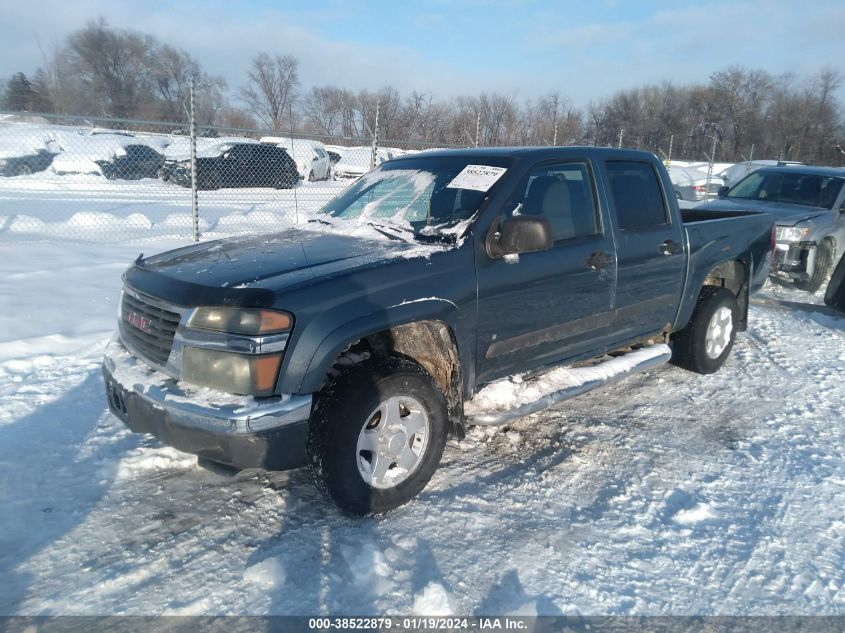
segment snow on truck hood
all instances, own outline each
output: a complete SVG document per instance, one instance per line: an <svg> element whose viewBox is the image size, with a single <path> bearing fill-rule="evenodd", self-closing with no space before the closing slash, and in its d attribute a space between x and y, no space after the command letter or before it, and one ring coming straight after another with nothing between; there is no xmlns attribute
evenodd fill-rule
<svg viewBox="0 0 845 633"><path fill-rule="evenodd" d="M261 237L245 236L198 244L166 252L136 262L135 270L164 276L175 282L208 288L247 289L270 287L276 290L347 270L390 259L404 259L430 256L433 252L446 250L454 246L450 244L416 244L382 237L358 237L315 229L313 230L294 229Z"/></svg>

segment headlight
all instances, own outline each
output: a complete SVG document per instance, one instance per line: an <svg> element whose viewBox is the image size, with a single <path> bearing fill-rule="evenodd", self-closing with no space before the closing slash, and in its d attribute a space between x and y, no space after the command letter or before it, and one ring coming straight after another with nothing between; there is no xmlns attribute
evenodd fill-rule
<svg viewBox="0 0 845 633"><path fill-rule="evenodd" d="M186 382L242 395L269 396L273 394L289 332L293 323L293 317L286 312L263 309L216 307L201 307L195 309L188 322L187 328L178 334L183 343L181 377Z"/></svg>
<svg viewBox="0 0 845 633"><path fill-rule="evenodd" d="M809 234L809 228L789 227L776 227L776 241L781 242L796 242L801 240Z"/></svg>
<svg viewBox="0 0 845 633"><path fill-rule="evenodd" d="M249 355L190 347L185 346L182 355L182 380L194 384L209 387L236 394L260 396L269 396L273 394L282 356L281 354Z"/></svg>
<svg viewBox="0 0 845 633"><path fill-rule="evenodd" d="M196 309L187 326L194 328L256 336L264 334L279 333L291 329L292 319L290 315L284 312L260 309L221 308L204 307Z"/></svg>

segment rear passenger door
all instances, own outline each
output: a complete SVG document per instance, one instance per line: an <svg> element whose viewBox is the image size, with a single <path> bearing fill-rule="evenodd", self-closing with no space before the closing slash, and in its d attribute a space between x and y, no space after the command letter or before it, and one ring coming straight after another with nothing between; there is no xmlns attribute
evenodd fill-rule
<svg viewBox="0 0 845 633"><path fill-rule="evenodd" d="M256 183L256 166L253 158L253 146L248 144L235 144L229 151L226 156L226 160L231 184L236 187L247 187Z"/></svg>
<svg viewBox="0 0 845 633"><path fill-rule="evenodd" d="M660 332L665 325L674 321L680 299L685 276L684 233L679 219L674 221L670 213L665 190L654 165L646 161L624 160L606 160L604 164L604 176L613 217L617 259L617 282L614 318L609 331L608 344L610 349L644 335Z"/></svg>
<svg viewBox="0 0 845 633"><path fill-rule="evenodd" d="M611 300L615 279L612 239L600 216L590 163L586 160L540 164L534 167L515 191L506 207L514 214L543 216L549 220L555 240L553 247L546 251L519 254L518 260L492 259L482 252L478 254L477 266L478 286L478 335L477 380L482 382L581 355L598 355L604 351L605 336L612 317Z"/></svg>

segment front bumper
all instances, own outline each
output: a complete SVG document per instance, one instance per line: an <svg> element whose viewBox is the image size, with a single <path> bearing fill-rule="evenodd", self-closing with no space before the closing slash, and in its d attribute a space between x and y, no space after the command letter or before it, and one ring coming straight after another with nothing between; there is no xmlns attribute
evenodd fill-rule
<svg viewBox="0 0 845 633"><path fill-rule="evenodd" d="M774 262L772 272L776 276L788 279L807 280L815 270L816 242L806 241L788 243L780 242L776 243Z"/></svg>
<svg viewBox="0 0 845 633"><path fill-rule="evenodd" d="M202 388L193 389L151 368L131 354L116 338L107 347L102 368L109 407L133 432L151 433L165 444L214 462L237 468L261 468L271 470L285 470L302 466L306 461L306 445L312 395L286 396L259 399L234 395Z"/></svg>

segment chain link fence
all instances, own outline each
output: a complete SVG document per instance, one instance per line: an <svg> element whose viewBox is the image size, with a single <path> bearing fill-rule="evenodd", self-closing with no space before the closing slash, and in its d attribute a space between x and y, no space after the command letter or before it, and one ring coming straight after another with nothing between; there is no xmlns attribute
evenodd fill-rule
<svg viewBox="0 0 845 633"><path fill-rule="evenodd" d="M208 239L232 235L271 232L306 220L373 166L396 156L432 147L423 143L284 134L267 130L213 127L197 127L192 134L189 124L19 113L0 113L0 241L38 240L123 241L153 237L182 237Z"/></svg>

